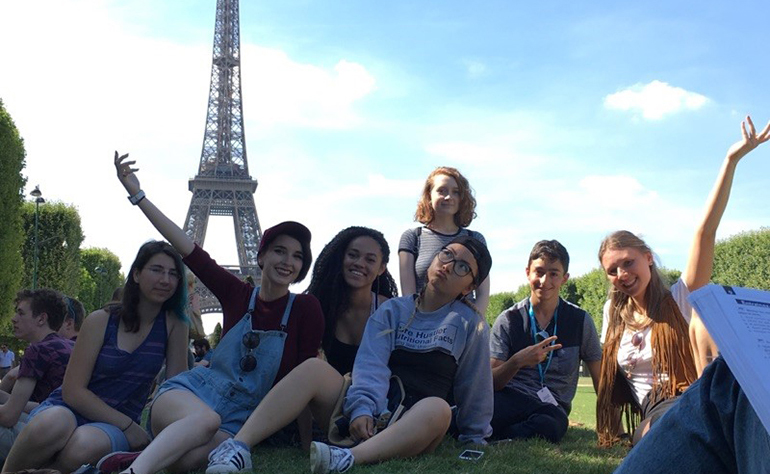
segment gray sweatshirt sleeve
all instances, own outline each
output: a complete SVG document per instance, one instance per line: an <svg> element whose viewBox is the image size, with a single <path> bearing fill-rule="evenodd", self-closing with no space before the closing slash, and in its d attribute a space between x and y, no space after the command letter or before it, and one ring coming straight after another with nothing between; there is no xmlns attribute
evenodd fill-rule
<svg viewBox="0 0 770 474"><path fill-rule="evenodd" d="M352 385L347 393L343 411L351 421L361 416L371 416L382 413L387 405L386 400L391 372L388 366L390 355L394 347L395 335L395 323L392 311L394 305L388 300L372 315L367 323L359 349L354 364Z"/></svg>
<svg viewBox="0 0 770 474"><path fill-rule="evenodd" d="M466 346L460 358L454 382L454 394L458 409L457 422L460 433L459 438L460 442L471 442L479 444L486 444L485 439L493 433L490 424L493 412L493 386L489 350L489 329L487 323L479 316L469 322Z"/></svg>

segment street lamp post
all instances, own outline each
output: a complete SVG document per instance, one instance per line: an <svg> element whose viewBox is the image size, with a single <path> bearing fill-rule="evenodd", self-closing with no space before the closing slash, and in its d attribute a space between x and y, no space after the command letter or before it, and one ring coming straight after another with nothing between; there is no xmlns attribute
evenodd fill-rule
<svg viewBox="0 0 770 474"><path fill-rule="evenodd" d="M39 225L39 205L46 202L43 197L38 184L34 190L30 192L30 195L35 198L35 219L34 242L34 253L33 276L33 282L32 286L33 290L37 288L38 269L39 251L39 243L38 239Z"/></svg>

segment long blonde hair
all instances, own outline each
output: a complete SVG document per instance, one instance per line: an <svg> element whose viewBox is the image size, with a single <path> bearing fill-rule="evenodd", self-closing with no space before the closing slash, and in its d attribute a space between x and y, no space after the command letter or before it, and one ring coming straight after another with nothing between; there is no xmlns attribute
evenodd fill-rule
<svg viewBox="0 0 770 474"><path fill-rule="evenodd" d="M630 431L634 429L639 419L639 411L627 385L623 386L624 378L618 376L617 354L622 336L627 326L638 326L633 311L643 312L652 328L651 340L652 352L653 384L650 396L652 402L671 398L683 392L697 378L688 331L688 327L653 259L650 267L651 277L645 292L645 308L639 308L631 297L612 287L609 296L610 301L608 327L603 351L597 402L597 432L600 446L610 446L618 442L622 414L626 414L626 428ZM643 253L653 253L642 239L628 231L617 231L605 238L599 249L599 261L608 250L633 248Z"/></svg>
<svg viewBox="0 0 770 474"><path fill-rule="evenodd" d="M648 314L659 314L664 300L671 295L664 278L660 272L653 256L650 271L651 276L645 292L645 308L639 308L631 297L612 286L609 293L610 305L610 315L617 311L624 323L633 327L636 323L634 316L635 310L649 318ZM644 254L654 255L650 247L639 237L629 231L621 230L613 233L606 237L602 242L599 250L598 257L601 264L604 255L608 250L629 249L634 249Z"/></svg>

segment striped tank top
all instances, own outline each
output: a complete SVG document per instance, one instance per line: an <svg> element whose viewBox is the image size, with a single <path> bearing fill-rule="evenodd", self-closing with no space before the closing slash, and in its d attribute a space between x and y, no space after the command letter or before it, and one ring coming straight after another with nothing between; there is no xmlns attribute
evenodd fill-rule
<svg viewBox="0 0 770 474"><path fill-rule="evenodd" d="M131 354L117 347L117 336L119 325L119 315L116 307L110 315L103 340L103 344L98 356L87 388L108 405L126 415L136 422L140 421L141 414L147 400L153 381L160 370L166 355L167 333L165 311L161 311L156 317L153 326L144 341ZM54 405L67 406L62 399L61 388L57 388L46 401ZM74 411L79 425L92 422Z"/></svg>

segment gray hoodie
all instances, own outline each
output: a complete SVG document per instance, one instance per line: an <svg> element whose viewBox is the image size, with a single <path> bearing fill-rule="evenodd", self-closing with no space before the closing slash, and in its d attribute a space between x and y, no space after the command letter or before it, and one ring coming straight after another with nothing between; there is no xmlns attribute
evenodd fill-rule
<svg viewBox="0 0 770 474"><path fill-rule="evenodd" d="M485 320L467 305L455 300L431 313L415 312L415 301L412 295L389 300L381 305L368 321L355 362L353 383L347 394L343 412L351 421L360 416L373 416L384 412L391 371L388 364L392 350L399 349L415 352L441 351L453 356L458 366L454 381L454 398L457 405L457 423L461 442L485 443L484 438L490 436L492 431L490 424L493 411L493 387L489 351L489 328ZM415 317L408 323L413 313Z"/></svg>

